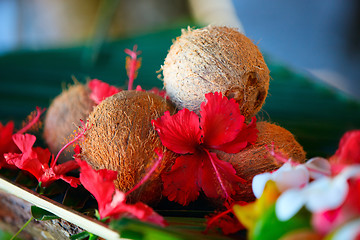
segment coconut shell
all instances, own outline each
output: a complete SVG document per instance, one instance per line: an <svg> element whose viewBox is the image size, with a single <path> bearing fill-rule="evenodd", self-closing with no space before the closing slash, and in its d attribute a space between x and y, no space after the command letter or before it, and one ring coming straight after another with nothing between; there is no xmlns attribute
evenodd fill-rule
<svg viewBox="0 0 360 240"><path fill-rule="evenodd" d="M86 160L94 169L107 169L118 171L118 177L115 183L116 187L121 191L126 192L132 188L141 180L158 157L153 149L160 148L164 153L164 157L160 166L142 186L137 190L130 194L128 200L131 202L141 201L154 206L162 197L162 182L160 176L161 172L170 168L175 159L175 154L166 149L162 144L161 141L151 123L151 119L156 119L163 115L165 111L169 111L173 114L175 108L167 101L163 98L157 95L151 93L136 91L122 91L106 99L100 103L88 117L88 123L91 128L86 132L84 140L80 144L82 151L82 159Z"/></svg>
<svg viewBox="0 0 360 240"><path fill-rule="evenodd" d="M235 154L229 154L224 152L218 151L217 152L219 159L229 162L232 164L236 171L237 175L248 181L246 183L241 185L241 190L234 197L235 200L240 200L249 202L254 200L255 198L252 191L252 180L254 176L265 172L269 172L278 169L282 164L275 160L274 157L269 154L269 149L273 143L277 149L295 161L301 163L305 162L306 156L302 146L297 142L292 134L287 130L275 124L263 121L257 123L257 128L259 131L257 140L255 144L250 146Z"/></svg>
<svg viewBox="0 0 360 240"><path fill-rule="evenodd" d="M194 30L190 29L182 31L182 35L178 37L171 47L162 67L164 80L164 86L169 97L179 109L185 108L199 113L201 102L205 101L205 94L211 92L221 92L229 98L234 98L239 105L242 113L248 120L260 110L266 98L269 86L269 70L259 49L250 39L233 28L212 26Z"/></svg>
<svg viewBox="0 0 360 240"><path fill-rule="evenodd" d="M80 119L85 121L87 117L95 105L94 101L90 97L90 89L85 85L78 83L71 86L66 90L63 91L60 95L55 98L49 107L46 114L44 124L44 131L43 136L50 150L53 154L57 154L60 149L70 140L77 127L81 125ZM63 162L67 160L71 160L74 153L73 148L71 146L60 156L59 161Z"/></svg>

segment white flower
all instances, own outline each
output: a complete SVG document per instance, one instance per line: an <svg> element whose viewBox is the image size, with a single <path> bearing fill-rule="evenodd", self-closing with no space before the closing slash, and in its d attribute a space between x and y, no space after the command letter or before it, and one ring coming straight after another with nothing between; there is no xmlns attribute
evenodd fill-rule
<svg viewBox="0 0 360 240"><path fill-rule="evenodd" d="M266 183L269 179L275 182L280 192L282 192L289 189L296 188L296 189L301 188L307 185L310 179L310 178L315 179L323 176L330 175L330 165L328 160L321 158L313 158L308 161L304 164L299 164L293 167L291 160L285 163L277 170L271 173L265 173L257 175L253 178L252 186L254 194L257 198L261 197Z"/></svg>
<svg viewBox="0 0 360 240"><path fill-rule="evenodd" d="M331 239L334 240L354 239L360 234L360 218L357 219L352 221L346 224L338 230L335 233Z"/></svg>
<svg viewBox="0 0 360 240"><path fill-rule="evenodd" d="M339 174L333 178L329 177L325 177L319 178L310 183L305 187L301 189L290 189L281 194L276 203L276 214L279 220L284 221L288 220L294 216L304 205L311 212L317 212L334 209L340 206L344 201L348 192L348 185L347 180L352 177L360 174L360 165L354 165L347 167Z"/></svg>

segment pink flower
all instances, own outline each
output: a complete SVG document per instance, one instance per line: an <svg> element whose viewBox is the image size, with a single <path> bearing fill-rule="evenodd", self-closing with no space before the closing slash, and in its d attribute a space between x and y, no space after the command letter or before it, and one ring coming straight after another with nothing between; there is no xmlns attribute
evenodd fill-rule
<svg viewBox="0 0 360 240"><path fill-rule="evenodd" d="M173 201L186 205L190 202L196 200L201 189L209 197L213 198L224 197L228 200L239 188L238 184L245 181L237 176L235 170L230 163L220 160L211 150L220 150L229 153L236 153L243 149L250 143L254 143L257 138L256 120L255 116L249 125L244 124L245 118L241 115L238 104L232 99L229 100L220 93L210 93L205 95L207 101L201 104L200 118L194 113L185 108L171 117L168 111L160 118L152 122L164 146L181 155L176 160L170 171L162 175L164 186L163 194Z"/></svg>
<svg viewBox="0 0 360 240"><path fill-rule="evenodd" d="M98 203L99 214L101 219L108 218L117 218L121 216L134 217L140 220L154 223L165 227L165 222L163 218L155 212L148 206L140 202L132 205L126 203L126 194L116 189L113 182L117 177L117 172L115 171L105 169L95 170L90 167L87 162L77 159L77 161L80 166L80 180L82 185L94 196Z"/></svg>

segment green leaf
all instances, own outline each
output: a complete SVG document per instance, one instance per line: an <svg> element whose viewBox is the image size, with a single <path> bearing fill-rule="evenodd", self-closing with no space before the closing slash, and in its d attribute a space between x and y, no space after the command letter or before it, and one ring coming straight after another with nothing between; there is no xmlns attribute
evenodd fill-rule
<svg viewBox="0 0 360 240"><path fill-rule="evenodd" d="M121 237L125 238L143 240L152 240L150 239L167 240L198 239L200 240L203 239L209 240L214 239L230 239L223 235L215 234L216 233L203 234L204 229L205 231L206 226L203 218L177 218L166 218L170 226L163 227L133 219L124 218L114 221L110 221L110 228L114 229L114 230L119 232Z"/></svg>
<svg viewBox="0 0 360 240"><path fill-rule="evenodd" d="M12 234L11 234L0 229L0 239L5 240L10 240L12 238ZM16 237L14 240L21 240L21 239Z"/></svg>
<svg viewBox="0 0 360 240"><path fill-rule="evenodd" d="M98 238L99 237L93 234L90 234L89 239L90 240L97 240Z"/></svg>
<svg viewBox="0 0 360 240"><path fill-rule="evenodd" d="M55 219L59 219L59 217L43 209L36 206L31 206L31 213L34 218L38 220L43 221Z"/></svg>
<svg viewBox="0 0 360 240"><path fill-rule="evenodd" d="M170 240L176 240L185 239L178 235L180 234L170 232L164 228L132 219L122 218L122 219L110 222L110 228L120 232L120 236L123 238L136 239L143 240L147 239Z"/></svg>
<svg viewBox="0 0 360 240"><path fill-rule="evenodd" d="M287 233L299 229L311 229L311 216L310 212L305 209L303 209L291 219L287 221L281 221L276 217L275 208L275 204L269 208L257 222L255 226L253 237L254 240L269 240L278 239Z"/></svg>
<svg viewBox="0 0 360 240"><path fill-rule="evenodd" d="M90 236L90 233L86 231L70 236L70 239L72 240L81 240L85 238Z"/></svg>

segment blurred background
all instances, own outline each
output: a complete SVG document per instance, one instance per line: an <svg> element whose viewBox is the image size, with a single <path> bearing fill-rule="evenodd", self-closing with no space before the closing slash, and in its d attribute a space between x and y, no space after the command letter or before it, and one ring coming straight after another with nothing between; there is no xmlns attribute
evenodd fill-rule
<svg viewBox="0 0 360 240"><path fill-rule="evenodd" d="M181 34L181 29L188 26L199 27L210 24L232 26L244 33L257 44L264 55L271 72L270 90L266 103L258 118L278 123L293 132L310 156L332 154L336 148L339 139L345 131L360 127L360 46L360 0L305 0L299 1L277 0L88 0L60 1L56 0L0 0L0 119L2 123L12 120L19 124L36 106L47 107L51 102L69 83L73 83L75 78L81 82L94 77L114 85L126 86L125 56L124 49L137 44L142 52L142 63L136 83L147 89L154 86L162 88L162 82L157 78L158 72L174 39Z"/></svg>
<svg viewBox="0 0 360 240"><path fill-rule="evenodd" d="M95 36L104 36L108 39L121 38L138 34L153 32L162 29L190 23L199 26L211 23L216 24L224 24L237 27L257 43L261 50L273 58L284 62L295 69L303 71L351 95L355 98L360 99L360 84L358 80L360 73L360 0L307 0L299 1L277 0L270 1L264 0L224 0L220 1L212 0L174 0L170 1L162 0L114 0L110 1L92 0L61 1L49 0L0 0L0 54L22 49L41 49L62 47L82 44Z"/></svg>

